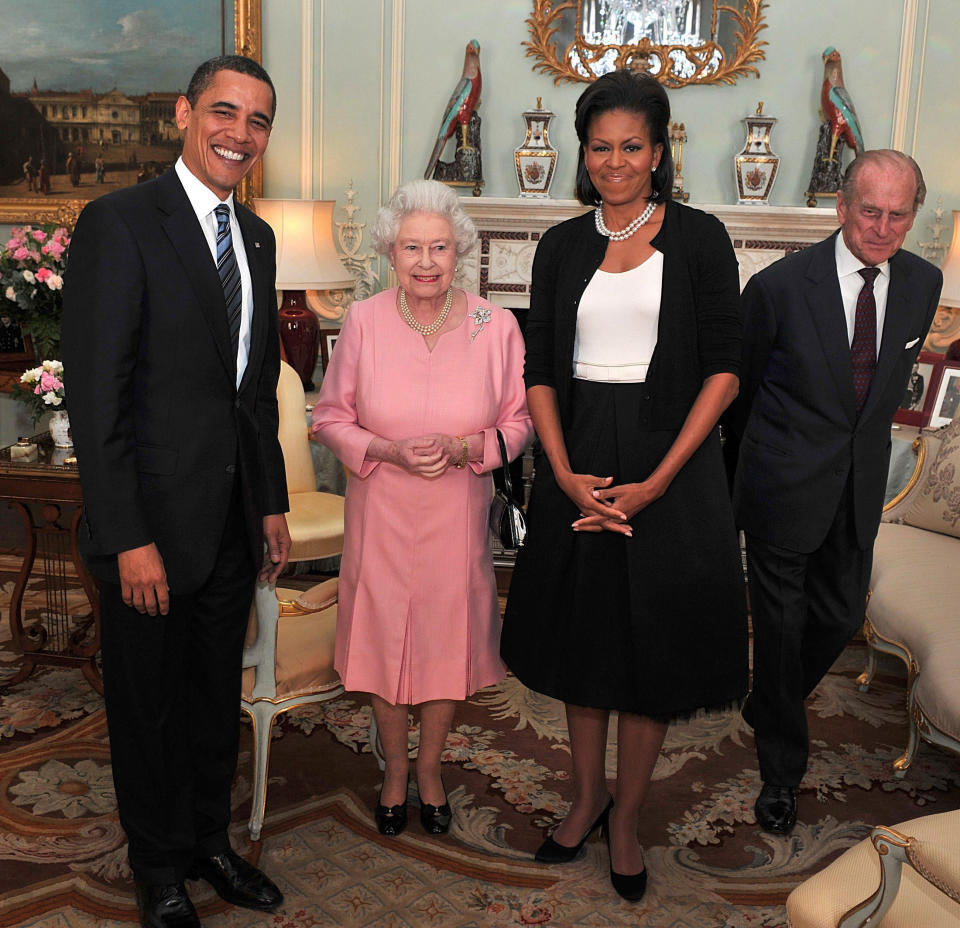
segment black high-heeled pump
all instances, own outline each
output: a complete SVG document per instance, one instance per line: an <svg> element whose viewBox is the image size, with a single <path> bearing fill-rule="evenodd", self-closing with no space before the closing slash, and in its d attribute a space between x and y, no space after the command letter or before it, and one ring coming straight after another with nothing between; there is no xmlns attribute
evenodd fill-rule
<svg viewBox="0 0 960 928"><path fill-rule="evenodd" d="M378 830L381 835L392 837L398 836L405 830L407 823L407 799L405 795L403 803L387 807L380 802L378 796L378 803L375 809L375 819Z"/></svg>
<svg viewBox="0 0 960 928"><path fill-rule="evenodd" d="M621 874L614 871L612 864L611 840L609 822L607 822L604 830L610 861L610 881L613 888L623 899L633 902L641 901L646 891L647 885L647 872L646 867L637 874Z"/></svg>
<svg viewBox="0 0 960 928"><path fill-rule="evenodd" d="M449 830L452 819L452 813L449 803L445 802L438 806L423 802L421 798L420 803L420 820L425 833L432 835L445 835Z"/></svg>
<svg viewBox="0 0 960 928"><path fill-rule="evenodd" d="M592 824L578 844L574 846L569 846L558 843L552 837L548 837L538 849L535 855L535 860L540 863L555 864L571 862L578 857L582 850L584 844L593 832L607 824L609 814L613 806L613 799L610 798L607 805L598 817Z"/></svg>

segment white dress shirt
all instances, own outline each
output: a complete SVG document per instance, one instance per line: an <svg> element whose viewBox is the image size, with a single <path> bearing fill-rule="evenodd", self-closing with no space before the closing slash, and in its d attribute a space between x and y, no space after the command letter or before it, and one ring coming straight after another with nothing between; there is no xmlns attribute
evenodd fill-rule
<svg viewBox="0 0 960 928"><path fill-rule="evenodd" d="M850 252L844 241L842 231L836 237L835 257L848 334L848 344L852 345L856 315L856 307L859 294L865 282L858 270L867 266ZM889 260L876 266L879 272L874 281L873 289L876 306L876 320L877 324L876 345L877 356L880 351L890 277Z"/></svg>
<svg viewBox="0 0 960 928"><path fill-rule="evenodd" d="M233 193L223 202L191 172L180 156L175 165L175 169L192 207L196 214L210 249L211 255L216 267L216 236L218 224L214 211L222 202L229 207L230 215L230 224L233 248L241 278L242 301L238 351L236 362L237 375L235 384L239 389L249 356L253 303L252 281L246 256L242 234L235 214Z"/></svg>

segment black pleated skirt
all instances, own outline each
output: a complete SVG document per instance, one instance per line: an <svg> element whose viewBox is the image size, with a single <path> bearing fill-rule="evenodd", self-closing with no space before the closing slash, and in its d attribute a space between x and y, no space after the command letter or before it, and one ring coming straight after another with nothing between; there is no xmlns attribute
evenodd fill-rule
<svg viewBox="0 0 960 928"><path fill-rule="evenodd" d="M539 453L528 515L528 535L514 568L501 641L501 654L509 669L529 688L575 705L627 711L663 720L687 717L702 709L722 709L740 702L748 687L748 646L744 580L718 434L715 429L673 480L665 495L632 518L633 538L611 533L574 533L571 527L579 512L557 485L546 457ZM638 426L639 397L645 384L610 384L574 380L572 426L565 438L573 472L614 477L614 484L643 481L656 468L676 438L677 431L643 431Z"/></svg>

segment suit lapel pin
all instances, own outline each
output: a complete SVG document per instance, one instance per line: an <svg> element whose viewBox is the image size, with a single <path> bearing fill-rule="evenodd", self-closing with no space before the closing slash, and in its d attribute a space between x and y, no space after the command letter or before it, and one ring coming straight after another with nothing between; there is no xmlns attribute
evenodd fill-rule
<svg viewBox="0 0 960 928"><path fill-rule="evenodd" d="M260 248L260 243L257 241L254 242L254 247L256 248Z"/></svg>

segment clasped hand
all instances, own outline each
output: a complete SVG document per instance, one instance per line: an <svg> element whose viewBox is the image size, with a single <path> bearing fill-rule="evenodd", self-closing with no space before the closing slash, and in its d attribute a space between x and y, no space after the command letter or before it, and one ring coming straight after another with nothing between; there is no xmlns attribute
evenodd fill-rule
<svg viewBox="0 0 960 928"><path fill-rule="evenodd" d="M572 524L574 531L596 532L609 531L632 537L632 529L628 520L663 494L649 481L624 484L613 486L613 477L602 478L594 475L570 473L558 478L559 486L577 507L581 517Z"/></svg>
<svg viewBox="0 0 960 928"><path fill-rule="evenodd" d="M462 453L462 444L453 436L438 434L437 433L393 442L393 453L391 457L394 463L413 474L429 479L436 478L443 474L452 461L459 461Z"/></svg>

